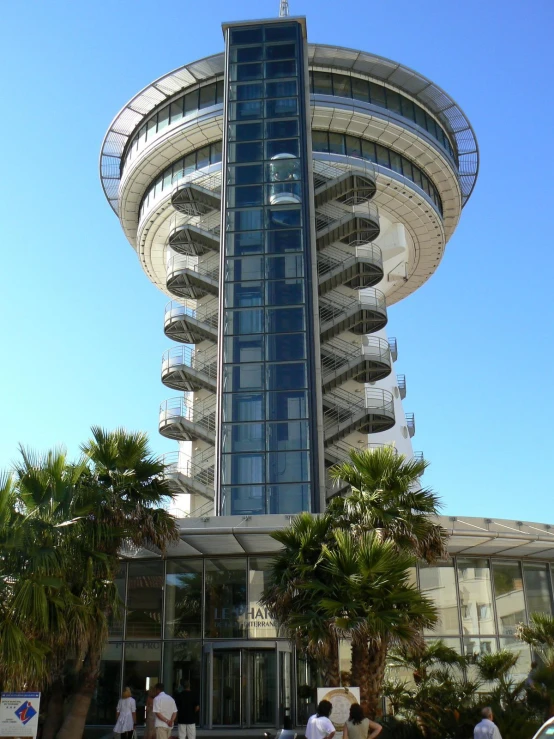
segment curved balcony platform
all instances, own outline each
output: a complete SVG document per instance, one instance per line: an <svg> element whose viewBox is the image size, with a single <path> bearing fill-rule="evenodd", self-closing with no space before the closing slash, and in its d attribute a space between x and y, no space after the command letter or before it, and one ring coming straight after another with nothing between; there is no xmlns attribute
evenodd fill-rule
<svg viewBox="0 0 554 739"><path fill-rule="evenodd" d="M217 375L217 351L215 347L203 351L199 351L189 346L177 346L168 350L163 354L162 363L161 379L163 384L178 391L189 392L205 389L216 393Z"/></svg>
<svg viewBox="0 0 554 739"><path fill-rule="evenodd" d="M351 379L364 383L374 382L382 379L390 375L392 364L391 354L388 343L385 339L374 337L364 337L363 343L356 345L337 338L321 347L322 381L323 392L327 392Z"/></svg>
<svg viewBox="0 0 554 739"><path fill-rule="evenodd" d="M207 339L215 343L217 342L218 328L218 301L212 301L206 306L197 307L185 300L181 303L172 301L166 305L164 320L164 332L167 337L180 343L195 344Z"/></svg>
<svg viewBox="0 0 554 739"><path fill-rule="evenodd" d="M219 260L218 256L199 262L197 257L186 256L178 254L168 259L166 271L166 286L171 293L178 297L195 300L199 299L209 294L216 296L219 294Z"/></svg>
<svg viewBox="0 0 554 739"><path fill-rule="evenodd" d="M384 390L366 388L364 393L359 396L341 389L337 389L323 397L324 439L326 446L339 441L349 434L355 431L368 434L386 431L393 427L395 423L394 402L392 394Z"/></svg>
<svg viewBox="0 0 554 739"><path fill-rule="evenodd" d="M166 477L172 490L176 494L188 494L197 495L205 498L213 503L214 497L214 453L211 449L211 464L196 464L180 452L176 452L164 455L164 462L166 466Z"/></svg>
<svg viewBox="0 0 554 739"><path fill-rule="evenodd" d="M373 204L367 203L362 211L349 210L331 203L324 206L316 211L316 241L318 249L322 249L336 242L341 241L348 244L354 241L358 243L369 243L375 240L380 234L380 226L378 210Z"/></svg>
<svg viewBox="0 0 554 739"><path fill-rule="evenodd" d="M220 243L219 226L215 226L210 229L188 223L176 222L170 229L167 243L175 252L189 256L200 256L208 252L213 251L218 252L220 248Z"/></svg>
<svg viewBox="0 0 554 739"><path fill-rule="evenodd" d="M406 413L405 416L406 420L406 424L410 438L413 438L416 432L415 415L414 413Z"/></svg>
<svg viewBox="0 0 554 739"><path fill-rule="evenodd" d="M319 305L321 340L325 342L337 335L347 330L357 334L370 334L385 327L387 323L387 312L385 295L380 291L372 289L366 293L360 295L359 299L347 297L341 294L333 293L332 297L320 298Z"/></svg>
<svg viewBox="0 0 554 739"><path fill-rule="evenodd" d="M384 275L383 264L381 249L373 244L351 244L352 249L329 247L318 253L317 258L319 293L323 295L340 285L344 285L352 289L362 289L375 286L380 282Z"/></svg>
<svg viewBox="0 0 554 739"><path fill-rule="evenodd" d="M221 206L221 198L219 194L211 190L193 182L186 182L181 184L177 184L173 190L171 196L171 202L173 207L182 214L195 216L204 215L209 212L215 210L219 210Z"/></svg>
<svg viewBox="0 0 554 739"><path fill-rule="evenodd" d="M183 397L172 398L161 404L159 418L159 431L164 437L181 441L190 441L201 440L211 444L215 444L215 434L216 398L213 396L205 400L193 402Z"/></svg>

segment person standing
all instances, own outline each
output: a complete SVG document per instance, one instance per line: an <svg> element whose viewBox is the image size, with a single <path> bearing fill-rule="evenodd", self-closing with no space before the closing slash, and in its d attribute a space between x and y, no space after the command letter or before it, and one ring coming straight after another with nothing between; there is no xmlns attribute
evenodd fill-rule
<svg viewBox="0 0 554 739"><path fill-rule="evenodd" d="M155 690L153 686L148 690L145 709L145 730L144 739L156 739L155 722L156 718L153 709L153 703L155 696Z"/></svg>
<svg viewBox="0 0 554 739"><path fill-rule="evenodd" d="M494 723L494 718L492 709L489 707L484 707L481 712L482 720L474 727L474 739L502 739L501 734L498 728Z"/></svg>
<svg viewBox="0 0 554 739"><path fill-rule="evenodd" d="M153 704L153 711L156 717L155 721L156 735L156 739L169 739L177 714L177 708L174 699L164 692L164 686L161 682L155 685L155 696Z"/></svg>
<svg viewBox="0 0 554 739"><path fill-rule="evenodd" d="M132 695L130 687L126 687L123 692L116 709L116 722L113 732L121 735L121 739L132 739L132 735L136 724L136 703Z"/></svg>
<svg viewBox="0 0 554 739"><path fill-rule="evenodd" d="M189 681L183 682L183 690L176 696L178 732L179 739L196 739L196 724L198 713L200 709L199 703L191 691L191 686Z"/></svg>
<svg viewBox="0 0 554 739"><path fill-rule="evenodd" d="M332 705L330 701L326 700L322 700L318 705L316 714L312 715L308 721L306 731L306 739L332 739L335 735L335 728L329 717L332 711Z"/></svg>
<svg viewBox="0 0 554 739"><path fill-rule="evenodd" d="M379 724L372 721L364 716L363 709L359 704L356 703L351 705L350 709L349 718L344 726L343 733L343 739L375 739L381 732L383 727Z"/></svg>

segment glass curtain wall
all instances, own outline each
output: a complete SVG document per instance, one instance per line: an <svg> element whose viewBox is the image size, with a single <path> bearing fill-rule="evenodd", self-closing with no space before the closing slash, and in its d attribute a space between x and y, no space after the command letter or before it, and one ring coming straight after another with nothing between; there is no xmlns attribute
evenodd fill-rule
<svg viewBox="0 0 554 739"><path fill-rule="evenodd" d="M313 331L308 210L306 126L301 25L295 22L263 25L227 29L227 90L224 155L225 205L222 343L223 365L219 376L221 385L222 421L218 442L220 457L220 510L223 515L278 513L294 513L314 509L314 472L317 468L313 440L314 416Z"/></svg>
<svg viewBox="0 0 554 739"><path fill-rule="evenodd" d="M113 725L115 708L123 686L129 685L137 702L140 725L143 720L147 690L161 678L175 694L188 679L205 713L210 696L203 653L205 646L225 642L214 654L222 654L217 665L227 697L214 706L221 714L221 720L230 721L233 717L226 702L234 685L231 667L241 649L248 645L243 661L260 688L267 684L268 695L275 695L274 684L260 682L265 668L274 659L260 642L286 645L258 600L265 584L271 557L255 556L209 558L198 557L122 562L117 584L124 603L120 619L113 622L102 660L99 679L88 718L88 724ZM458 651L468 654L483 654L508 649L520 657L512 678L524 679L529 672L531 657L530 649L515 638L515 626L537 611L552 613L551 566L545 563L491 558L460 557L430 566L420 563L413 577L421 590L438 605L440 620L436 630L424 632L426 641L441 640ZM275 655L281 665L280 704L284 708L296 705L298 724L303 723L314 710L315 686L322 685L319 673L300 653L289 656L286 652ZM274 709L254 701L255 691L249 697L252 716L261 722ZM341 670L346 676L350 668L350 645L345 641L340 645ZM294 684L290 686L288 662L292 658ZM396 669L393 676L410 680L412 676ZM230 649L230 640L237 646Z"/></svg>

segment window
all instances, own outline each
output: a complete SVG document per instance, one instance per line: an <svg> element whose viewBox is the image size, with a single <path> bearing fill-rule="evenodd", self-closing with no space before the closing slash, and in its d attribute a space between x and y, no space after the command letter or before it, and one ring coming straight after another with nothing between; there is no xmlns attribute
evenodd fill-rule
<svg viewBox="0 0 554 739"><path fill-rule="evenodd" d="M313 90L314 94L333 95L332 73L313 71Z"/></svg>
<svg viewBox="0 0 554 739"><path fill-rule="evenodd" d="M462 628L464 633L478 635L495 633L496 629L492 615L492 593L490 573L488 560L480 558L458 558L457 562L458 572L458 581L460 602L462 609Z"/></svg>
<svg viewBox="0 0 554 739"><path fill-rule="evenodd" d="M161 638L161 621L164 577L163 579L163 561L145 562L134 561L129 563L128 575L127 614L127 638L135 639Z"/></svg>
<svg viewBox="0 0 554 739"><path fill-rule="evenodd" d="M306 391L287 391L283 392L272 392L268 393L268 420L289 420L302 419L307 417L307 395Z"/></svg>
<svg viewBox="0 0 554 739"><path fill-rule="evenodd" d="M269 390L292 390L307 387L307 368L305 362L297 362L293 363L276 363L267 365L268 371L267 384Z"/></svg>
<svg viewBox="0 0 554 739"><path fill-rule="evenodd" d="M265 448L265 425L260 423L243 423L239 424L224 424L222 430L223 437L222 438L223 451L226 453L241 452L262 452Z"/></svg>
<svg viewBox="0 0 554 739"><path fill-rule="evenodd" d="M309 481L309 453L306 451L290 451L284 452L268 453L268 482L275 483L304 482Z"/></svg>
<svg viewBox="0 0 554 739"><path fill-rule="evenodd" d="M205 587L206 609L204 628L205 638L240 637L245 634L245 621L247 585L246 580L246 558L228 558L220 559L206 560L206 583Z"/></svg>
<svg viewBox="0 0 554 739"><path fill-rule="evenodd" d="M529 614L538 612L552 615L552 597L547 566L542 564L529 562L524 562L523 567L524 580L526 592L527 604L527 609Z"/></svg>
<svg viewBox="0 0 554 739"><path fill-rule="evenodd" d="M351 80L350 76L339 74L333 74L333 95L338 96L352 98Z"/></svg>
<svg viewBox="0 0 554 739"><path fill-rule="evenodd" d="M450 564L440 564L431 566L421 563L419 568L420 588L421 592L434 601L439 613L439 622L434 630L425 629L424 634L451 635L459 635L458 610L456 591L456 585L454 567Z"/></svg>
<svg viewBox="0 0 554 739"><path fill-rule="evenodd" d="M223 400L223 422L231 421L240 422L259 421L264 419L264 396L260 393L238 393L234 394L225 394Z"/></svg>
<svg viewBox="0 0 554 739"><path fill-rule="evenodd" d="M267 357L268 361L276 361L301 360L306 358L306 340L304 332L295 334L279 334L269 335L266 337L267 345Z"/></svg>
<svg viewBox="0 0 554 739"><path fill-rule="evenodd" d="M525 608L521 567L519 562L493 560L492 567L496 608L498 619L498 630L500 634L509 636L514 635L517 623L525 621Z"/></svg>
<svg viewBox="0 0 554 739"><path fill-rule="evenodd" d="M258 336L238 336L225 338L225 349L224 356L226 362L256 362L263 361L264 357L264 338L262 334Z"/></svg>
<svg viewBox="0 0 554 739"><path fill-rule="evenodd" d="M248 390L264 390L264 364L247 363L247 364L234 365L226 364L224 368L223 381L223 392L238 392Z"/></svg>
<svg viewBox="0 0 554 739"><path fill-rule="evenodd" d="M304 303L304 279L271 281L267 282L266 305L278 305L289 306Z"/></svg>
<svg viewBox="0 0 554 739"><path fill-rule="evenodd" d="M292 421L284 423L274 423L268 424L268 449L271 451L282 451L304 449L308 449L309 445L309 430L307 421Z"/></svg>
<svg viewBox="0 0 554 739"><path fill-rule="evenodd" d="M265 454L244 453L222 454L222 484L229 485L231 482L237 485L244 484L252 484L263 483L265 480L265 472L264 468Z"/></svg>
<svg viewBox="0 0 554 739"><path fill-rule="evenodd" d="M202 615L201 611L203 582L203 563L201 559L186 559L180 560L168 559L165 586L165 638L181 638L185 639L201 636Z"/></svg>

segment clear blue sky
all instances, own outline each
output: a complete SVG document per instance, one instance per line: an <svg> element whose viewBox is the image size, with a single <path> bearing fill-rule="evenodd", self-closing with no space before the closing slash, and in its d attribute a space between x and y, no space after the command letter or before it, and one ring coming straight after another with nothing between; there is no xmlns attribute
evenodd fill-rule
<svg viewBox="0 0 554 739"><path fill-rule="evenodd" d="M364 49L409 65L444 87L461 105L474 125L482 152L478 185L436 275L417 293L390 310L389 330L399 341L398 371L407 375L406 410L416 412L417 433L413 443L433 463L424 480L442 495L447 513L553 522L551 464L554 405L552 385L553 266L552 215L554 210L552 125L554 110L552 90L554 10L551 0L508 1L400 0L393 2L345 2L291 0L291 12L307 16L310 41ZM150 3L143 0L14 1L3 3L0 31L0 74L3 177L0 182L0 242L2 253L0 399L0 467L14 458L18 441L41 450L63 442L74 454L92 424L146 430L157 453L176 448L157 434L158 403L173 393L160 384L160 358L169 343L162 331L164 297L148 282L101 191L97 163L101 140L114 114L142 87L173 68L222 49L221 21L276 16L279 1Z"/></svg>

